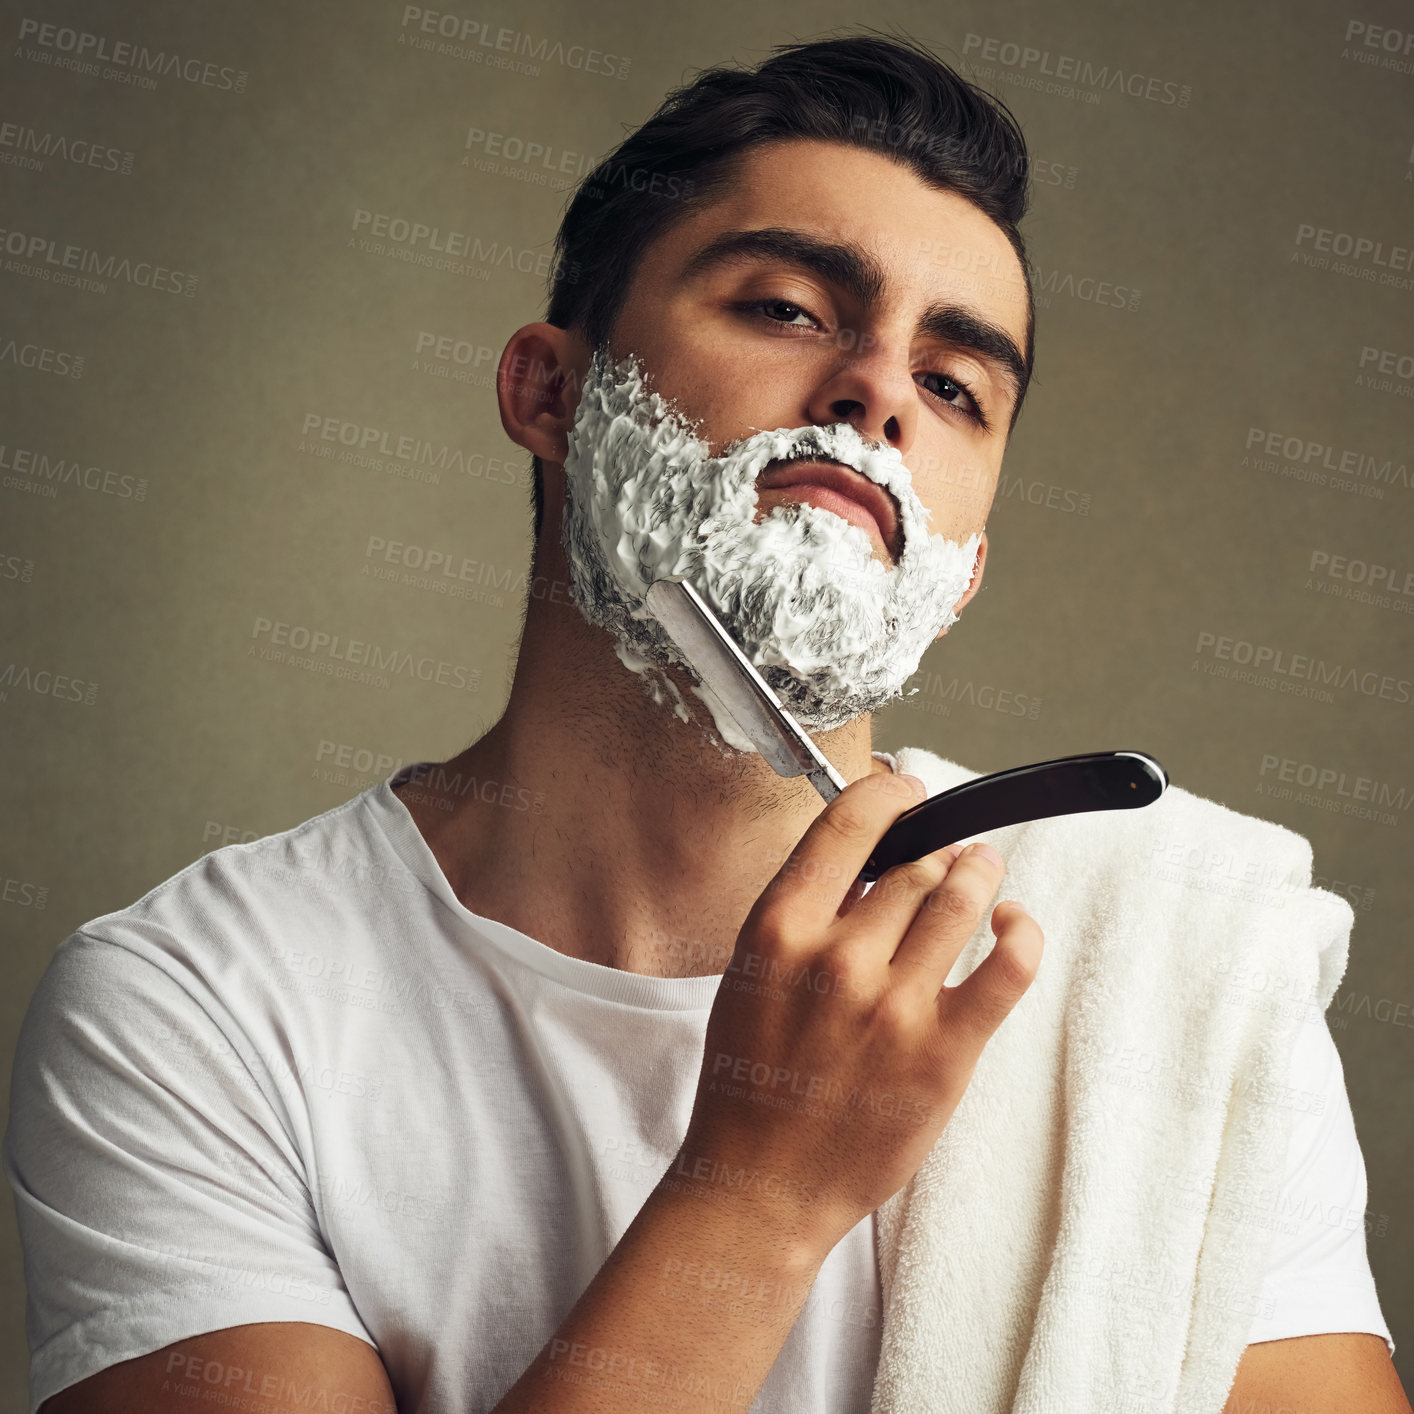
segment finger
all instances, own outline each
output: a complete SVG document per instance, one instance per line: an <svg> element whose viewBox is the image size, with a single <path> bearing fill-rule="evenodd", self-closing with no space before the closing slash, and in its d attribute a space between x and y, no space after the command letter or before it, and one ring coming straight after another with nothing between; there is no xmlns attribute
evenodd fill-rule
<svg viewBox="0 0 1414 1414"><path fill-rule="evenodd" d="M938 883L923 899L894 949L890 963L891 971L901 982L916 989L919 1002L932 1007L965 943L971 938L988 905L995 899L1006 868L995 850L979 841L963 849Z"/></svg>
<svg viewBox="0 0 1414 1414"><path fill-rule="evenodd" d="M952 844L912 861L893 866L870 885L859 885L862 896L848 912L853 926L890 940L882 961L889 961L900 938L911 924L925 896L940 884L963 848L962 844Z"/></svg>
<svg viewBox="0 0 1414 1414"><path fill-rule="evenodd" d="M855 880L885 831L901 813L920 803L927 796L902 775L872 773L850 783L815 818L754 905L751 917L756 922L767 916L777 924L815 937L837 918Z"/></svg>
<svg viewBox="0 0 1414 1414"><path fill-rule="evenodd" d="M939 1014L954 1046L961 1047L964 1054L977 1055L1027 990L1039 970L1044 944L1044 934L1036 922L1017 901L1003 900L993 908L991 925L997 941L989 954L966 979L953 988L944 988L938 999Z"/></svg>

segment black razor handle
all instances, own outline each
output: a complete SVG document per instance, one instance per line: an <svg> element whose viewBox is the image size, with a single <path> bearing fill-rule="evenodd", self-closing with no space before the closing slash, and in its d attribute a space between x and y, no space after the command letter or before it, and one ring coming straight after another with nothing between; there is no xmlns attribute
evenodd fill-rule
<svg viewBox="0 0 1414 1414"><path fill-rule="evenodd" d="M869 884L894 865L914 860L964 838L1025 821L1090 811L1141 808L1157 800L1168 786L1167 772L1155 758L1141 751L1123 750L1070 756L1010 769L975 779L930 798L904 812L883 835L858 877Z"/></svg>

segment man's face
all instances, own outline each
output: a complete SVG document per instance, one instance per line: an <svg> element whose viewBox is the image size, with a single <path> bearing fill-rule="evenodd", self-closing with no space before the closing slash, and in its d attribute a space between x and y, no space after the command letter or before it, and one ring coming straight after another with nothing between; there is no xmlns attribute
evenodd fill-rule
<svg viewBox="0 0 1414 1414"><path fill-rule="evenodd" d="M987 518L1019 383L1026 311L1024 277L1006 237L964 199L931 189L893 161L846 145L791 140L751 150L723 194L652 244L635 272L613 331L589 368L567 443L563 535L574 601L588 621L610 631L620 660L663 702L653 670L681 660L643 601L654 578L688 577L807 731L830 731L897 698L931 641L946 629L980 582ZM697 684L724 740L749 750L706 689Z"/></svg>
<svg viewBox="0 0 1414 1414"><path fill-rule="evenodd" d="M908 168L863 148L791 139L747 151L735 178L715 200L650 245L635 274L610 339L612 350L640 358L658 392L699 423L699 435L716 451L759 430L850 421L866 439L900 451L934 532L960 542L983 527L995 490L1017 391L1004 352L1018 359L1026 341L1026 289L1019 261L1002 231L965 198L928 187ZM758 520L786 501L805 500L846 514L869 533L876 558L892 565L898 552L897 503L880 509L885 522L804 485L776 487L778 480L804 481L816 463L766 466L757 480ZM857 478L855 489L891 503L890 494Z"/></svg>

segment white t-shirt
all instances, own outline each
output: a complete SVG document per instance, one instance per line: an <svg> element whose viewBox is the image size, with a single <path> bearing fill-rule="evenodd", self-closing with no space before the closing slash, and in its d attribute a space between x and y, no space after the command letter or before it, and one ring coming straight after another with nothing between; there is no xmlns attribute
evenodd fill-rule
<svg viewBox="0 0 1414 1414"><path fill-rule="evenodd" d="M571 958L461 905L393 786L423 767L413 766L295 829L205 855L128 907L89 922L60 945L27 1010L17 1050L2 1164L15 1196L28 1288L31 1414L52 1394L106 1367L203 1332L259 1321L311 1321L349 1332L377 1348L403 1414L464 1414L491 1409L553 1334L675 1156L690 1116L717 977L655 978ZM1334 1045L1324 1024L1304 1027L1292 1085L1328 1097L1321 1114L1297 1115L1286 1187L1272 1198L1277 1243L1251 1340L1334 1331L1370 1331L1388 1338L1365 1252L1365 1174ZM758 1414L866 1414L879 1347L880 1297L872 1214L831 1252L752 1409ZM693 1299L714 1274L663 1286L664 1299Z"/></svg>

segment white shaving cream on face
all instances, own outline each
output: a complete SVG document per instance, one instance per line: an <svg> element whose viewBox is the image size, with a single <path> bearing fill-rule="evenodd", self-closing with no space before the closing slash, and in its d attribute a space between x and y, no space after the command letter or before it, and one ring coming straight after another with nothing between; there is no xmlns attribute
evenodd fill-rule
<svg viewBox="0 0 1414 1414"><path fill-rule="evenodd" d="M801 726L812 732L831 730L898 697L939 631L958 620L953 608L971 582L981 533L961 543L927 532L929 513L915 493L898 450L866 442L849 423L763 431L727 446L718 458L673 405L647 388L643 368L632 355L616 364L603 347L593 357L568 442L563 540L570 571L571 599L588 621L610 631L624 666L642 675L655 701L666 700L654 677L662 677L684 721L689 717L671 680L653 669L686 663L643 600L656 579L681 575L691 582ZM794 503L776 507L758 524L756 480L768 463L808 456L848 465L891 492L901 513L902 545L897 563L889 567L873 556L873 543L865 530L820 507ZM722 739L741 750L755 750L714 695L699 684L693 690L708 705Z"/></svg>

